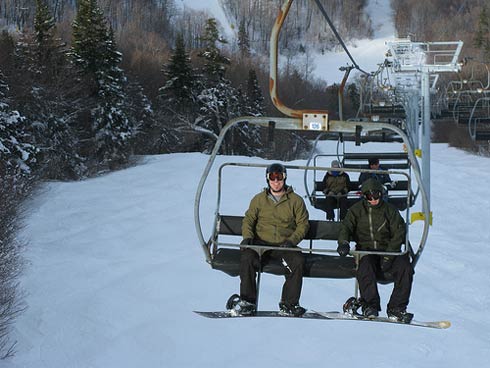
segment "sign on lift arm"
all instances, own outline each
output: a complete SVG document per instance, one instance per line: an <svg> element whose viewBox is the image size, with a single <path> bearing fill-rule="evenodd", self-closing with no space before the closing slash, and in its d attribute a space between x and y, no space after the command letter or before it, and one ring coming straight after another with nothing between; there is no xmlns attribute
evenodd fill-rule
<svg viewBox="0 0 490 368"><path fill-rule="evenodd" d="M303 129L307 130L322 131L328 131L328 114L324 113L304 113L303 116Z"/></svg>

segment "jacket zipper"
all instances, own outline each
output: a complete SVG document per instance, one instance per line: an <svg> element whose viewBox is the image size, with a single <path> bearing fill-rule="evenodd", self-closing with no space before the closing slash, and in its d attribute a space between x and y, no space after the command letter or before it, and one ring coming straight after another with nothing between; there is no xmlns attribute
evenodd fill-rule
<svg viewBox="0 0 490 368"><path fill-rule="evenodd" d="M377 241L375 241L374 234L373 224L372 217L372 209L370 206L368 209L368 215L370 234L371 238L373 242L374 248L376 251L377 247Z"/></svg>

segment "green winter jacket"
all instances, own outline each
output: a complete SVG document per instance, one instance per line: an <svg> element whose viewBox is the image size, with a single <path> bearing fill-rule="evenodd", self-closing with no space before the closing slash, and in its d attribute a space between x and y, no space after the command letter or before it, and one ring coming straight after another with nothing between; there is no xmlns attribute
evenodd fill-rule
<svg viewBox="0 0 490 368"><path fill-rule="evenodd" d="M405 222L396 208L392 205L382 200L375 206L371 206L366 199L362 199L351 207L346 216L342 222L338 240L338 245L346 241L355 241L357 250L373 250L395 252L401 251L401 246L405 241L405 237L406 231L405 226Z"/></svg>
<svg viewBox="0 0 490 368"><path fill-rule="evenodd" d="M328 171L323 179L324 187L324 191L323 189L324 194L329 194L327 193L332 192L335 194L348 194L349 190L350 179L347 173L343 172L337 175L333 175Z"/></svg>
<svg viewBox="0 0 490 368"><path fill-rule="evenodd" d="M242 225L242 235L244 239L248 238L257 239L272 245L281 245L287 240L291 241L296 246L305 236L309 228L309 215L304 202L300 196L293 192L292 187L287 187L286 192L277 203L271 198L267 188L252 199L249 207L245 214Z"/></svg>

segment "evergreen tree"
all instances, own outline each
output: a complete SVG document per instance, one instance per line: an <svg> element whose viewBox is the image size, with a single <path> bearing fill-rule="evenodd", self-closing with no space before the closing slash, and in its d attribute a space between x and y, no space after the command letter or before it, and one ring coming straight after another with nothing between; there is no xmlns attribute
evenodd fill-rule
<svg viewBox="0 0 490 368"><path fill-rule="evenodd" d="M55 72L55 68L60 62L61 53L59 51L63 46L59 41L55 39L55 31L56 29L54 19L49 10L46 0L36 0L36 12L34 22L36 53L37 63L45 68ZM51 77L53 73L49 73Z"/></svg>
<svg viewBox="0 0 490 368"><path fill-rule="evenodd" d="M189 110L191 104L194 100L193 91L195 84L195 79L192 68L190 58L185 48L183 33L178 33L174 50L169 61L164 67L164 72L167 82L159 91L161 100L164 106L176 112L184 112Z"/></svg>
<svg viewBox="0 0 490 368"><path fill-rule="evenodd" d="M8 93L9 89L4 76L0 70L0 162L4 165L12 167L17 167L22 171L26 173L30 173L36 161L36 156L39 150L29 142L29 135L26 130L26 119L17 111L11 109L8 100Z"/></svg>
<svg viewBox="0 0 490 368"><path fill-rule="evenodd" d="M242 97L243 94L238 91L225 76L226 70L229 60L221 52L217 45L219 43L223 44L223 40L216 27L215 19L209 19L206 24L205 34L202 38L206 41L204 50L198 54L204 59L203 78L201 78L201 91L198 96L200 112L194 123L196 130L205 134L205 150L210 151L213 146L218 135L227 122L234 118L246 114L247 108ZM253 155L257 153L257 145L258 131L256 127L242 126L233 129L223 146L223 152L227 154L236 154Z"/></svg>
<svg viewBox="0 0 490 368"><path fill-rule="evenodd" d="M248 109L247 114L254 116L262 116L264 112L264 98L257 79L256 73L254 69L250 69L249 72L247 84L247 93L248 103L247 105Z"/></svg>
<svg viewBox="0 0 490 368"><path fill-rule="evenodd" d="M242 19L239 26L238 34L238 38L237 40L240 52L242 56L249 56L250 52L250 43L244 19Z"/></svg>
<svg viewBox="0 0 490 368"><path fill-rule="evenodd" d="M204 59L204 72L207 78L217 81L224 77L226 70L226 65L230 65L230 60L222 54L217 44L225 45L228 42L220 35L217 26L216 19L211 18L206 21L204 34L201 39L204 44L204 50L199 53L199 56Z"/></svg>
<svg viewBox="0 0 490 368"><path fill-rule="evenodd" d="M95 105L91 110L92 121L90 129L93 133L93 137L95 154L99 162L110 166L122 164L126 162L131 152L131 140L136 131L125 110L125 103L127 99L124 90L126 79L122 71L119 67L122 55L117 50L112 29L108 28L107 24L102 12L98 6L96 0L80 0L78 10L73 26L73 40L70 54L74 62L78 67L85 81L88 81Z"/></svg>

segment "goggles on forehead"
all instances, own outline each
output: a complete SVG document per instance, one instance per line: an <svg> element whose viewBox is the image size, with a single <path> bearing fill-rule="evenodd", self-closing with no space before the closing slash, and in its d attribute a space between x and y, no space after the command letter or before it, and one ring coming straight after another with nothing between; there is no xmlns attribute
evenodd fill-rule
<svg viewBox="0 0 490 368"><path fill-rule="evenodd" d="M381 196L381 192L377 190L372 190L365 193L364 194L365 198L370 201L372 200L376 200L380 198Z"/></svg>
<svg viewBox="0 0 490 368"><path fill-rule="evenodd" d="M267 174L267 180L270 181L281 181L286 179L286 175L285 173L277 172L272 172Z"/></svg>

